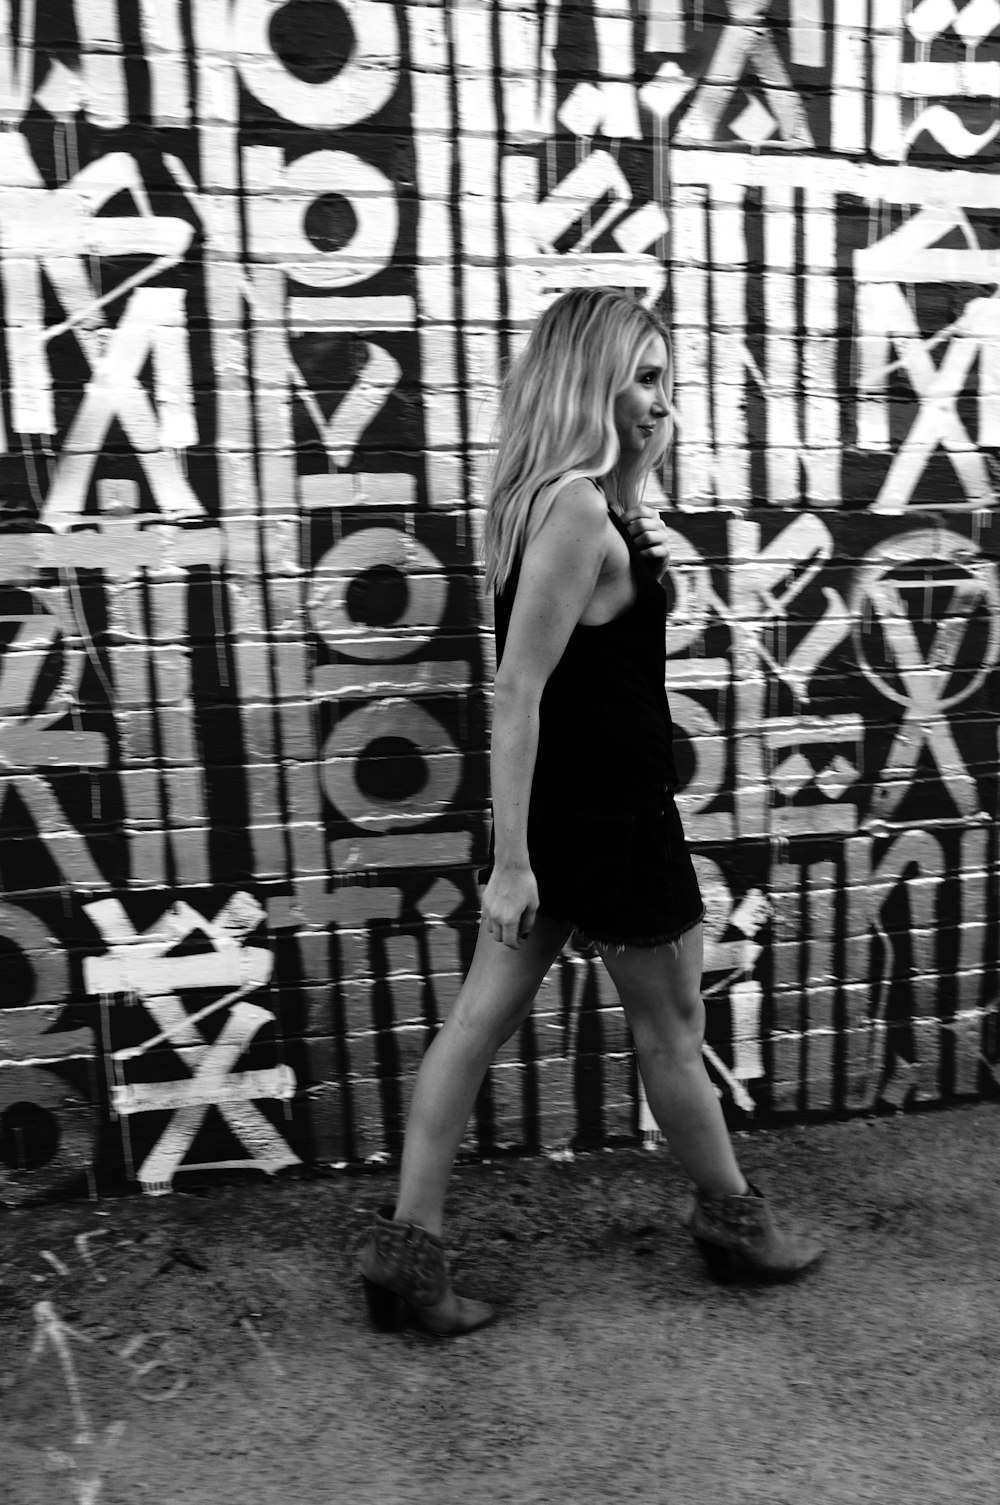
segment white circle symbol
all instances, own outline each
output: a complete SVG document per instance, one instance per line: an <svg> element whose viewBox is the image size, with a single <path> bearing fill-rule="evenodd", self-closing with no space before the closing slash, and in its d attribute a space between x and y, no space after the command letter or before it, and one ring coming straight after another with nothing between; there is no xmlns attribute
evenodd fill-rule
<svg viewBox="0 0 1000 1505"><path fill-rule="evenodd" d="M919 700L924 711L944 712L977 693L1000 657L1000 582L995 564L977 554L967 538L939 529L924 529L890 539L867 554L855 577L849 600L858 660L864 675L884 697L908 708ZM876 658L876 637L883 650ZM923 628L923 647L916 628ZM972 637L978 628L982 643ZM970 637L976 650L970 654Z"/></svg>

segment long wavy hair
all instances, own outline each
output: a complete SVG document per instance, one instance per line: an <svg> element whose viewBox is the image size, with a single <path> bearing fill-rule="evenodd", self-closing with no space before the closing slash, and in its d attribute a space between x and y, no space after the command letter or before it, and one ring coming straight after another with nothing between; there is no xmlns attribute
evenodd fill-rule
<svg viewBox="0 0 1000 1505"><path fill-rule="evenodd" d="M496 432L496 458L489 488L483 544L486 589L500 590L504 587L523 548L533 501L543 486L574 469L599 479L614 471L616 509L623 513L641 497L647 475L662 459L670 443L672 424L664 425L664 436L635 457L622 457L614 420L615 399L632 377L642 349L653 334L662 337L670 359L670 338L660 319L631 296L618 290L576 289L561 295L538 319L521 354L513 361L502 386Z"/></svg>

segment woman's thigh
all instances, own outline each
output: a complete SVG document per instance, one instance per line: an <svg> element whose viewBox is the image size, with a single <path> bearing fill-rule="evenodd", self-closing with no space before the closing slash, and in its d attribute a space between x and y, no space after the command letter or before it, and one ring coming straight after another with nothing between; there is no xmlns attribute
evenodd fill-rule
<svg viewBox="0 0 1000 1505"><path fill-rule="evenodd" d="M507 1038L530 1008L540 984L568 938L572 927L567 923L539 914L529 935L515 950L494 939L481 921L474 957L453 1012L456 1023L489 1033L499 1039Z"/></svg>

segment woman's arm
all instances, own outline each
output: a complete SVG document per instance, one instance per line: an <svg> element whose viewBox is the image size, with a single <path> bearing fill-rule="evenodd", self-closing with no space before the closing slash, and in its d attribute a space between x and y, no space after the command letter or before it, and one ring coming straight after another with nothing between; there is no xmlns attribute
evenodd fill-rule
<svg viewBox="0 0 1000 1505"><path fill-rule="evenodd" d="M516 596L501 664L495 680L491 760L495 855L493 872L483 896L483 916L495 939L514 948L533 925L538 903L537 887L528 861L527 818L538 743L539 707L543 689L594 592L605 559L607 544L607 504L594 485L583 480L570 483L555 498L544 520L525 546Z"/></svg>

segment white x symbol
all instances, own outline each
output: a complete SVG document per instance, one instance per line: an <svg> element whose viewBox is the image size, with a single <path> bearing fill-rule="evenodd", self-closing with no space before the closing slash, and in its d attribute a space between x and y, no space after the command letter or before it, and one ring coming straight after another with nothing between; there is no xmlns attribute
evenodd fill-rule
<svg viewBox="0 0 1000 1505"><path fill-rule="evenodd" d="M912 497L934 453L939 446L947 452L970 505L988 507L995 502L994 487L983 456L962 422L957 406L977 359L982 363L1000 332L1000 303L995 295L971 300L951 329L951 341L943 358L937 366L928 348L940 337L924 338L900 287L893 285L877 289L883 304L883 316L896 328L893 337L903 367L919 400L919 411L910 431L896 453L872 511L894 513L901 511Z"/></svg>
<svg viewBox="0 0 1000 1505"><path fill-rule="evenodd" d="M244 1001L235 1005L216 1041L209 1046L175 994L144 999L144 1004L173 1044L196 1068L191 1078L164 1082L118 1084L112 1087L111 1104L120 1115L175 1109L169 1125L143 1163L137 1176L145 1191L154 1193L169 1188L173 1175L189 1149L210 1107L216 1107L259 1169L271 1172L300 1161L255 1104L254 1098L291 1098L295 1089L295 1073L285 1064L259 1071L236 1074L231 1069L261 1027L275 1018L271 1011ZM115 1056L132 1057L135 1050L126 1049Z"/></svg>

